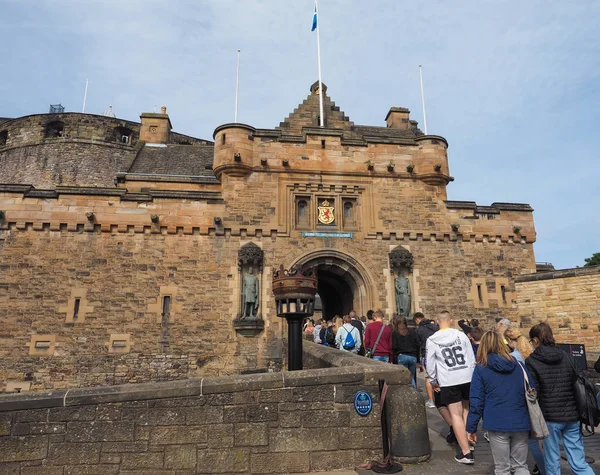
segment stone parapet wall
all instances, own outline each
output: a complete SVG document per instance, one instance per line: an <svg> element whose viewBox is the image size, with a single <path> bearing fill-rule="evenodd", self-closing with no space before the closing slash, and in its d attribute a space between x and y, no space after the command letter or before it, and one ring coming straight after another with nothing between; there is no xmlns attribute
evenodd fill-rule
<svg viewBox="0 0 600 475"><path fill-rule="evenodd" d="M515 287L517 294L518 315L525 332L532 326L541 321L547 322L553 329L557 342L562 343L585 344L587 353L594 355L600 353L600 266L578 268L561 270L518 276L515 280Z"/></svg>
<svg viewBox="0 0 600 475"><path fill-rule="evenodd" d="M229 377L209 378L175 382L118 386L107 388L61 390L33 395L24 394L0 396L0 473L25 475L34 473L71 474L137 474L158 473L172 475L226 473L264 474L269 473L293 473L337 469L352 469L372 459L381 457L382 446L377 381L384 378L390 386L388 398L404 398L404 428L392 432L405 460L424 460L429 456L426 422L422 398L412 389L408 372L397 367L305 343L305 353L329 351L346 361L326 369ZM361 418L353 408L354 395L360 390L368 391L372 395L374 407L370 415ZM424 430L427 452L413 448L407 438L423 437ZM399 422L399 402L395 399L397 410L393 420ZM419 401L416 407L410 400L414 393Z"/></svg>

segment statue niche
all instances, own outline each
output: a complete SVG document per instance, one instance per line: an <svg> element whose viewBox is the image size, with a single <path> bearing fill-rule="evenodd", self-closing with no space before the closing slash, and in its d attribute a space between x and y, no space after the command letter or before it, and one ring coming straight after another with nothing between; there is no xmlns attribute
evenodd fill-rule
<svg viewBox="0 0 600 475"><path fill-rule="evenodd" d="M410 281L410 277L413 267L413 255L403 247L399 246L392 250L389 256L391 269L395 278L394 282L395 298L395 303L396 313L408 317L411 315L411 303L412 299Z"/></svg>
<svg viewBox="0 0 600 475"><path fill-rule="evenodd" d="M255 243L249 243L241 247L238 253L238 267L240 274L241 281L240 304L240 311L237 316L239 320L253 320L262 318L260 295L262 275L262 269L264 256L264 252Z"/></svg>

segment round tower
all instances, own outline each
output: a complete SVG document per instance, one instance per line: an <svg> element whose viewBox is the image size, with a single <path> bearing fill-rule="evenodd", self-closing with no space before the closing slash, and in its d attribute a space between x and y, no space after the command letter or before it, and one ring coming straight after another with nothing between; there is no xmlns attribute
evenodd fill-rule
<svg viewBox="0 0 600 475"><path fill-rule="evenodd" d="M255 128L245 124L235 123L224 124L216 128L213 135L214 141L214 156L213 169L217 178L221 180L221 175L225 174L229 176L240 177L246 176L251 173L253 167L254 149L253 145Z"/></svg>
<svg viewBox="0 0 600 475"><path fill-rule="evenodd" d="M415 164L418 170L419 179L430 185L441 186L446 186L452 179L449 173L449 169L447 151L448 145L447 141L443 137L434 135L423 135L415 138L418 148L414 156L415 160Z"/></svg>

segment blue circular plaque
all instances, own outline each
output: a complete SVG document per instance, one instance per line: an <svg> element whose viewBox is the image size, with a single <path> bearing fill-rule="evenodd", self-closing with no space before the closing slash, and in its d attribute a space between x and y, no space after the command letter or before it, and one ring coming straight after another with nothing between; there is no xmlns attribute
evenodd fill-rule
<svg viewBox="0 0 600 475"><path fill-rule="evenodd" d="M372 403L372 399L369 393L364 391L360 391L356 393L354 400L354 406L357 413L361 416L367 416L371 412L373 404Z"/></svg>

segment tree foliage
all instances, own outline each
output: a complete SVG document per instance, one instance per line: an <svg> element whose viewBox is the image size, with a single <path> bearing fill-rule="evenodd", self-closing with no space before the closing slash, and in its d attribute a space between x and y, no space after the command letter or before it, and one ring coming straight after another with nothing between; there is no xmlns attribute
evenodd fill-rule
<svg viewBox="0 0 600 475"><path fill-rule="evenodd" d="M589 258L585 258L585 262L584 267L594 266L596 265L600 265L600 252L596 253L595 253Z"/></svg>

